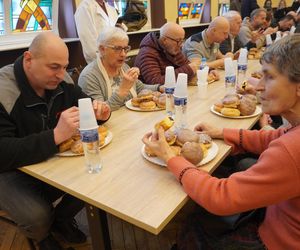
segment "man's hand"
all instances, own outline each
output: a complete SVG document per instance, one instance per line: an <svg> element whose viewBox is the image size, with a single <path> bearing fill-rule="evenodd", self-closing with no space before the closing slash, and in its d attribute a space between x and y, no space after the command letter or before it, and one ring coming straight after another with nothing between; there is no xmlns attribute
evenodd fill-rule
<svg viewBox="0 0 300 250"><path fill-rule="evenodd" d="M130 90L134 84L137 80L139 76L140 72L138 68L136 67L132 67L127 72L126 71L122 77L122 81L119 87L119 92L118 94L122 97L123 97L127 96Z"/></svg>
<svg viewBox="0 0 300 250"><path fill-rule="evenodd" d="M257 43L256 42L261 36L263 36L262 32L264 31L262 30L255 30L257 31L252 31L251 34L251 40L249 40L253 43Z"/></svg>
<svg viewBox="0 0 300 250"><path fill-rule="evenodd" d="M62 112L56 127L54 129L54 138L56 145L57 145L70 138L75 134L77 133L79 126L79 108L74 106Z"/></svg>
<svg viewBox="0 0 300 250"><path fill-rule="evenodd" d="M227 52L224 57L230 57L233 61L234 57L234 54L231 52Z"/></svg>
<svg viewBox="0 0 300 250"><path fill-rule="evenodd" d="M110 115L110 108L108 104L104 102L99 102L101 101L94 100L93 103L93 107L95 114L97 120L104 120L104 121L108 119Z"/></svg>
<svg viewBox="0 0 300 250"><path fill-rule="evenodd" d="M268 27L263 33L263 35L266 35L276 33L278 31L278 27L272 28L273 27Z"/></svg>

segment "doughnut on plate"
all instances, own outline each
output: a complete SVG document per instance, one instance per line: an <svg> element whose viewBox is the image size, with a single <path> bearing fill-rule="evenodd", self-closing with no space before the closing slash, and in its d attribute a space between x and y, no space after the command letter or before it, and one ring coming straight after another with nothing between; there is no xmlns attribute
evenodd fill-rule
<svg viewBox="0 0 300 250"><path fill-rule="evenodd" d="M255 111L252 115L242 116L226 116L214 110L214 106L213 105L210 107L210 111L215 114L222 117L233 119L241 119L250 118L260 115L262 112L261 108L258 106L256 106L256 110Z"/></svg>
<svg viewBox="0 0 300 250"><path fill-rule="evenodd" d="M156 106L156 108L150 110L142 109L138 107L134 107L131 103L131 99L129 100L125 103L125 105L126 107L131 110L136 111L143 112L147 112L158 111L165 110L165 108L160 108Z"/></svg>
<svg viewBox="0 0 300 250"><path fill-rule="evenodd" d="M67 150L67 151L60 153L55 154L58 156L65 157L79 156L83 155L85 154L77 154L71 151L72 150ZM113 135L111 131L108 131L108 133L106 137L105 136L105 141L103 145L100 146L100 149L105 147L106 146L112 141Z"/></svg>
<svg viewBox="0 0 300 250"><path fill-rule="evenodd" d="M219 150L218 146L216 143L212 142L212 145L208 150L207 156L204 158L202 160L197 166L201 166L209 162L214 159L217 155ZM162 166L166 166L166 164L164 161L157 157L151 157L146 154L145 149L145 145L143 145L142 148L141 153L144 158L149 161L155 164Z"/></svg>

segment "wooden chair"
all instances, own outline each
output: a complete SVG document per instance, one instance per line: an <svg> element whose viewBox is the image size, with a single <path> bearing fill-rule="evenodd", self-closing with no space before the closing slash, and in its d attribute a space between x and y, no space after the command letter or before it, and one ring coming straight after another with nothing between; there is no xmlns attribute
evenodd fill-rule
<svg viewBox="0 0 300 250"><path fill-rule="evenodd" d="M6 212L0 209L0 220L3 222L7 223L16 227L17 227L16 223L12 220ZM35 244L34 243L32 239L25 237L31 250L36 250Z"/></svg>

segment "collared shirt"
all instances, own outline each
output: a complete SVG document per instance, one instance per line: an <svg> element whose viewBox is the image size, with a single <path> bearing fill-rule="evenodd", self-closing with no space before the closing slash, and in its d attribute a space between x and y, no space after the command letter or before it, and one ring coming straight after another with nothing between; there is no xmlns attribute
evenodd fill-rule
<svg viewBox="0 0 300 250"><path fill-rule="evenodd" d="M206 33L207 29L203 30L203 31L191 36L185 43L183 47L183 52L187 57L189 60L195 58L199 58L200 60L203 56L204 57L208 60L206 61L209 62L216 60L219 49L219 45L220 44L216 43L209 44L208 41Z"/></svg>
<svg viewBox="0 0 300 250"><path fill-rule="evenodd" d="M229 36L231 44L231 52L234 53L234 47L235 45L234 38L230 33Z"/></svg>

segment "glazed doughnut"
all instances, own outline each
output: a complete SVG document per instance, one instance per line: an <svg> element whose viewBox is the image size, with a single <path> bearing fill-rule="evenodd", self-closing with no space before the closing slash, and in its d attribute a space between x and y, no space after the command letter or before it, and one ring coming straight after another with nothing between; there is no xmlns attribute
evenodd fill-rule
<svg viewBox="0 0 300 250"><path fill-rule="evenodd" d="M106 137L108 133L108 129L104 126L99 126L98 128L98 132L99 136L100 134L105 137Z"/></svg>
<svg viewBox="0 0 300 250"><path fill-rule="evenodd" d="M215 103L213 107L214 110L220 113L222 108L224 107L222 103L220 102L216 103Z"/></svg>
<svg viewBox="0 0 300 250"><path fill-rule="evenodd" d="M140 100L141 102L148 101L152 101L153 99L153 92L151 90L147 89L144 89L140 91L137 96Z"/></svg>
<svg viewBox="0 0 300 250"><path fill-rule="evenodd" d="M171 117L167 117L165 118L159 122L155 124L155 128L157 131L160 126L166 131L173 126L174 122L174 121Z"/></svg>
<svg viewBox="0 0 300 250"><path fill-rule="evenodd" d="M229 108L223 107L225 108L222 108L220 113L224 115L224 116L235 117L240 116L240 111L237 109L233 108Z"/></svg>
<svg viewBox="0 0 300 250"><path fill-rule="evenodd" d="M79 141L76 141L72 144L71 149L72 152L76 154L80 154L80 155L84 153L82 141L81 143L81 140L77 140Z"/></svg>
<svg viewBox="0 0 300 250"><path fill-rule="evenodd" d="M139 109L146 110L153 110L157 107L156 106L155 102L151 101L143 101L145 102L141 102L139 107L141 108Z"/></svg>
<svg viewBox="0 0 300 250"><path fill-rule="evenodd" d="M223 106L227 108L237 108L238 104L239 106L240 101L238 95L234 94L235 95L228 95L223 98L222 101Z"/></svg>
<svg viewBox="0 0 300 250"><path fill-rule="evenodd" d="M77 133L72 136L72 138L75 142L76 141L81 139L79 131Z"/></svg>
<svg viewBox="0 0 300 250"><path fill-rule="evenodd" d="M66 151L69 150L74 142L75 141L71 138L65 141L60 144L59 145L59 152L61 153Z"/></svg>
<svg viewBox="0 0 300 250"><path fill-rule="evenodd" d="M181 147L177 146L170 146L172 151L173 151L176 156L179 156L181 153Z"/></svg>
<svg viewBox="0 0 300 250"><path fill-rule="evenodd" d="M208 149L204 144L200 143L201 149L202 147L203 154L203 158L205 158L206 157L208 153Z"/></svg>
<svg viewBox="0 0 300 250"><path fill-rule="evenodd" d="M141 102L140 98L136 97L133 97L131 100L131 102L132 106L137 107L141 106L140 105L140 101Z"/></svg>
<svg viewBox="0 0 300 250"><path fill-rule="evenodd" d="M169 145L173 145L175 143L176 139L176 135L173 131L169 130L168 129L165 133L165 137L167 142L168 142Z"/></svg>
<svg viewBox="0 0 300 250"><path fill-rule="evenodd" d="M203 144L208 150L212 145L212 138L208 135L204 133L200 133L198 134L199 136L199 143Z"/></svg>
<svg viewBox="0 0 300 250"><path fill-rule="evenodd" d="M158 98L157 102L156 103L157 107L161 108L165 108L166 106L166 96L165 94L161 94Z"/></svg>
<svg viewBox="0 0 300 250"><path fill-rule="evenodd" d="M187 142L199 142L199 137L197 133L191 130L187 129L182 129L178 131L177 134L176 144L180 146Z"/></svg>

